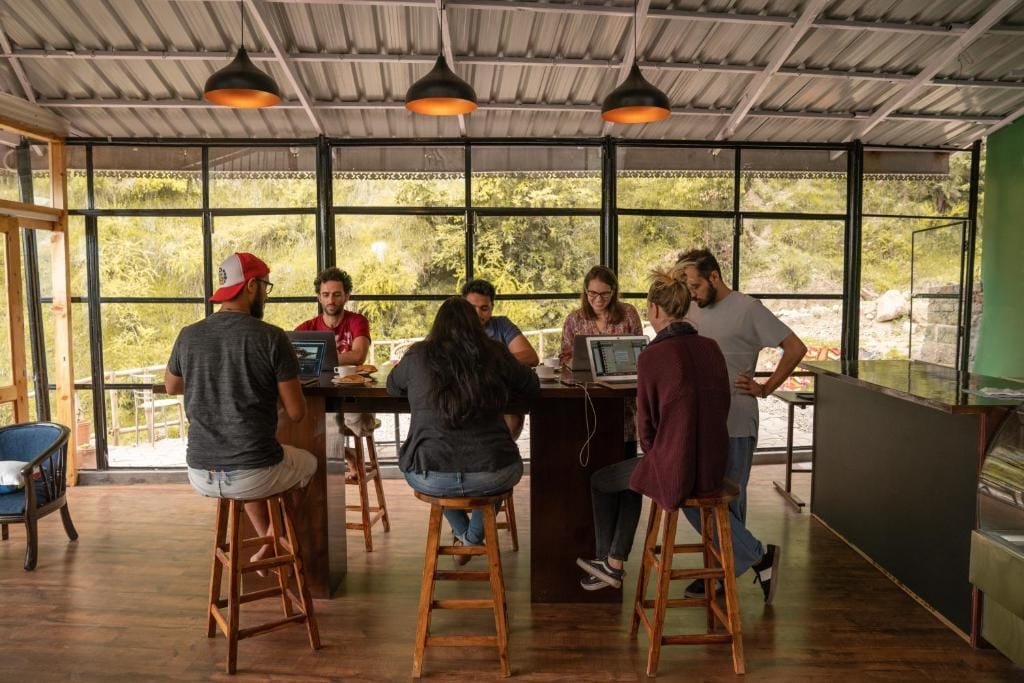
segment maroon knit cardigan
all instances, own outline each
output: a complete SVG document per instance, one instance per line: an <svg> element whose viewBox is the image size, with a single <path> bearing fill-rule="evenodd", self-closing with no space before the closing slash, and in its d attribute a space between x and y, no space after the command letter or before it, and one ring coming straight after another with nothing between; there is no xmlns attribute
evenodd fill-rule
<svg viewBox="0 0 1024 683"><path fill-rule="evenodd" d="M638 439L644 454L631 477L630 488L651 498L666 510L677 509L687 497L718 491L726 470L729 448L727 424L731 390L724 356L715 340L700 336L688 323L674 323L660 333L640 355L638 363L637 427Z"/></svg>

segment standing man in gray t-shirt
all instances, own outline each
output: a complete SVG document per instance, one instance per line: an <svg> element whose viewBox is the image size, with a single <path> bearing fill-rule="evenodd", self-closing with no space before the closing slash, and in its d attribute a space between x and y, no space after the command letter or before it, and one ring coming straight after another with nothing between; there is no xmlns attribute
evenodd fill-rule
<svg viewBox="0 0 1024 683"><path fill-rule="evenodd" d="M249 253L235 253L223 262L219 271L220 286L210 300L221 304L220 309L205 319L181 329L165 372L165 386L168 394L184 394L190 429L186 455L190 482L199 493L211 497L251 500L244 507L258 534L266 537L270 524L266 504L254 501L308 483L318 467L314 456L307 451L277 442L278 401L291 421L300 422L307 412L298 377L297 357L284 331L261 320L266 299L273 286L268 278L269 268L263 261ZM261 559L271 548L267 543L251 559Z"/></svg>
<svg viewBox="0 0 1024 683"><path fill-rule="evenodd" d="M753 566L756 581L762 586L766 603L772 602L778 583L778 570L781 554L779 546L768 544L766 550L746 527L746 493L758 431L758 398L766 398L787 379L806 353L806 345L757 299L731 289L724 283L718 262L708 249L686 251L680 258L679 265L683 268L693 300L687 317L702 335L716 341L723 352L733 390L728 422L730 450L726 477L736 482L740 489L740 496L730 505L732 533L737 577ZM754 379L757 359L762 348L781 347L783 354L773 373L763 384ZM686 589L688 597L704 597L704 581L697 580ZM686 514L695 527L699 524L699 516Z"/></svg>

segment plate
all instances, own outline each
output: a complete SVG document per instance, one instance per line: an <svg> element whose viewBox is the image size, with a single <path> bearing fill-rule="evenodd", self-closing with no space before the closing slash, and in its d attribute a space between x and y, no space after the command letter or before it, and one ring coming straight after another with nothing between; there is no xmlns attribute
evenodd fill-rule
<svg viewBox="0 0 1024 683"><path fill-rule="evenodd" d="M342 382L340 377L334 376L331 381L336 386L364 386L374 382L373 378L367 377L361 377L362 382Z"/></svg>

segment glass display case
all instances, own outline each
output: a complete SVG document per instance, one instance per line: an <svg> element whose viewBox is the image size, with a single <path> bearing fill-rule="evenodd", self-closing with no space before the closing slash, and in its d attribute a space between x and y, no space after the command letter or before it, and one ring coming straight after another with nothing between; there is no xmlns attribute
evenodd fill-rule
<svg viewBox="0 0 1024 683"><path fill-rule="evenodd" d="M1024 554L1024 407L1020 407L1005 419L990 446L979 477L978 503L979 509L979 531L1008 546L1018 553Z"/></svg>
<svg viewBox="0 0 1024 683"><path fill-rule="evenodd" d="M980 473L978 487L978 527L972 534L970 565L970 581L981 594L981 636L1019 666L1024 666L1024 585L1024 406L1020 406L1007 416L990 445Z"/></svg>

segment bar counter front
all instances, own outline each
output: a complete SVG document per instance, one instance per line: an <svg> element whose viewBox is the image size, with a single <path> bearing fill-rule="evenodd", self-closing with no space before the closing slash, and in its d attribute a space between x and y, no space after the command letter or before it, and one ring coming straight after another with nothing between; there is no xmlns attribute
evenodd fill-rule
<svg viewBox="0 0 1024 683"><path fill-rule="evenodd" d="M542 382L539 399L518 409L530 414L530 533L531 602L620 602L622 590L584 591L579 584L579 572L574 569L577 556L593 556L594 542L589 480L595 470L623 459L623 400L635 397L635 383L613 388L590 385L585 389L558 382ZM325 420L329 414L348 412L409 413L408 400L387 395L385 370L376 373L376 381L368 385L335 385L327 380L303 389L307 402L307 416L300 424L279 420L278 440L311 451L318 459L318 469L303 500L298 502L297 524L307 576L314 598L329 598L335 593L346 571L345 549L344 484L332 480L330 491L326 474L326 437ZM567 380L573 379L570 371L564 371ZM590 432L589 448L583 448Z"/></svg>
<svg viewBox="0 0 1024 683"><path fill-rule="evenodd" d="M815 375L814 464L811 506L812 514L902 586L975 646L980 639L980 602L969 581L971 532L977 527L977 491L979 470L988 444L1002 420L1019 400L991 398L973 393L986 387L1022 389L1024 384L978 375L961 376L955 369L923 362L898 360L822 361L801 364Z"/></svg>

